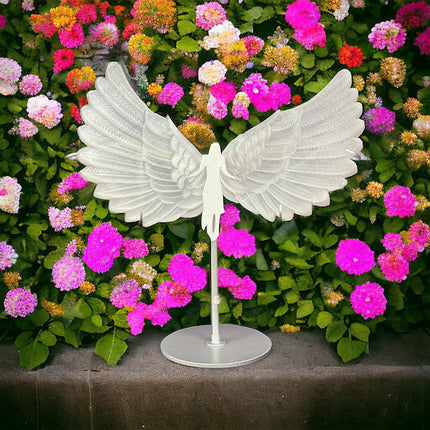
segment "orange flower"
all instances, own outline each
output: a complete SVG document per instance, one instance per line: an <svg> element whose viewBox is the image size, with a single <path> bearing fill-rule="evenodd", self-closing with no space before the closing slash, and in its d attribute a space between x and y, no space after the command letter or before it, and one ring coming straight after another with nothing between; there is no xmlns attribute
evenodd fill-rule
<svg viewBox="0 0 430 430"><path fill-rule="evenodd" d="M338 57L340 64L345 64L349 67L357 67L361 65L363 60L363 54L360 48L356 46L350 46L345 43L343 47L339 50Z"/></svg>

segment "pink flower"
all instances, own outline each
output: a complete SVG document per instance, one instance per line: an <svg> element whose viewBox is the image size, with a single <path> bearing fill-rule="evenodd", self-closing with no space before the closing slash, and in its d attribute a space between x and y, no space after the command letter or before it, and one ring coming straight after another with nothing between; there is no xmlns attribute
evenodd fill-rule
<svg viewBox="0 0 430 430"><path fill-rule="evenodd" d="M5 96L14 95L18 90L18 86L14 83L8 82L0 79L0 94L1 94Z"/></svg>
<svg viewBox="0 0 430 430"><path fill-rule="evenodd" d="M4 16L0 14L0 30L4 28L6 24L6 20Z"/></svg>
<svg viewBox="0 0 430 430"><path fill-rule="evenodd" d="M209 30L216 25L221 24L226 20L226 13L222 6L217 2L210 2L199 5L196 6L196 25L206 30Z"/></svg>
<svg viewBox="0 0 430 430"><path fill-rule="evenodd" d="M18 81L21 75L22 70L20 65L14 60L3 56L0 60L0 80L3 80L9 83L14 83Z"/></svg>
<svg viewBox="0 0 430 430"><path fill-rule="evenodd" d="M324 24L317 23L312 26L296 29L295 33L294 33L293 37L308 50L312 50L314 47L314 45L321 47L325 46L326 39L326 35L324 29Z"/></svg>
<svg viewBox="0 0 430 430"><path fill-rule="evenodd" d="M295 29L309 27L314 25L317 23L321 16L317 5L309 0L298 0L288 6L285 15L285 20Z"/></svg>
<svg viewBox="0 0 430 430"><path fill-rule="evenodd" d="M401 250L404 244L403 243L402 237L400 235L395 233L389 232L384 237L381 242L384 247L387 251L396 252Z"/></svg>
<svg viewBox="0 0 430 430"><path fill-rule="evenodd" d="M246 79L244 81L241 87L241 91L245 92L248 96L251 103L255 104L259 104L261 99L269 95L269 88L267 84L267 80L264 79L260 73L253 73Z"/></svg>
<svg viewBox="0 0 430 430"><path fill-rule="evenodd" d="M74 257L65 255L58 261L54 265L52 271L53 280L56 288L58 288L62 291L66 291L78 288L82 283L85 279L85 270L83 265L81 261L78 257Z"/></svg>
<svg viewBox="0 0 430 430"><path fill-rule="evenodd" d="M245 44L247 50L250 58L258 54L264 46L264 41L258 37L256 36L248 36L242 39Z"/></svg>
<svg viewBox="0 0 430 430"><path fill-rule="evenodd" d="M103 273L108 271L113 264L113 259L119 256L120 254L123 239L120 233L109 223L104 223L95 228L88 238L88 243L83 253L83 260L94 272Z"/></svg>
<svg viewBox="0 0 430 430"><path fill-rule="evenodd" d="M416 242L412 242L408 244L404 244L400 252L402 256L405 260L409 262L415 260L417 257L419 250L419 244Z"/></svg>
<svg viewBox="0 0 430 430"><path fill-rule="evenodd" d="M187 66L188 65L183 64L181 68L181 72L184 79L188 79L196 77L198 73L197 70L194 69Z"/></svg>
<svg viewBox="0 0 430 430"><path fill-rule="evenodd" d="M110 300L113 305L118 308L129 307L133 307L137 305L137 301L141 294L141 288L135 280L131 279L127 279L125 282L115 287L112 292L110 296Z"/></svg>
<svg viewBox="0 0 430 430"><path fill-rule="evenodd" d="M153 303L157 308L163 311L170 308L187 306L186 305L190 302L192 298L191 294L187 290L185 286L180 285L176 282L169 281L165 281L159 285L156 298Z"/></svg>
<svg viewBox="0 0 430 430"><path fill-rule="evenodd" d="M370 271L375 266L374 253L365 242L357 239L340 240L336 255L336 263L340 268L341 270L346 271L350 274L358 275Z"/></svg>
<svg viewBox="0 0 430 430"><path fill-rule="evenodd" d="M250 119L249 118L249 113L248 109L250 102L250 100L248 96L245 92L241 91L236 94L236 95L233 101L233 104L232 113L235 118L243 118L246 120Z"/></svg>
<svg viewBox="0 0 430 430"><path fill-rule="evenodd" d="M272 110L276 110L282 105L290 103L291 99L291 94L290 87L284 83L280 83L275 81L271 84L269 92L269 96L272 103Z"/></svg>
<svg viewBox="0 0 430 430"><path fill-rule="evenodd" d="M137 335L141 333L143 329L144 325L145 315L145 308L148 306L145 304L140 302L134 310L128 313L127 318L128 323L130 327L132 336L133 335Z"/></svg>
<svg viewBox="0 0 430 430"><path fill-rule="evenodd" d="M56 232L69 228L73 227L74 225L71 218L71 209L68 207L62 210L55 207L50 207L48 210L48 214L51 226L55 229Z"/></svg>
<svg viewBox="0 0 430 430"><path fill-rule="evenodd" d="M390 252L381 254L378 258L378 262L383 273L387 280L395 282L400 282L406 279L409 272L409 265L408 261L404 258L400 252Z"/></svg>
<svg viewBox="0 0 430 430"><path fill-rule="evenodd" d="M58 73L63 70L73 65L74 59L74 54L73 50L64 48L55 51L53 55L54 63L54 70L53 68L54 73Z"/></svg>
<svg viewBox="0 0 430 430"><path fill-rule="evenodd" d="M38 122L42 124L46 127L50 129L59 124L60 121L63 116L61 108L61 104L55 100L50 100L47 96L43 95L39 95L34 97L29 98L27 104L27 111L29 118L33 119Z"/></svg>
<svg viewBox="0 0 430 430"><path fill-rule="evenodd" d="M13 178L9 176L5 176L0 178L0 209L6 212L11 213L18 213L19 209L19 204L22 187L18 182L16 178Z"/></svg>
<svg viewBox="0 0 430 430"><path fill-rule="evenodd" d="M183 97L184 93L183 88L179 85L175 83L171 82L166 84L157 98L158 103L171 105L174 108L179 100Z"/></svg>
<svg viewBox="0 0 430 430"><path fill-rule="evenodd" d="M137 258L141 258L147 255L149 251L147 245L144 240L140 239L135 239L125 238L122 244L124 257L130 259Z"/></svg>
<svg viewBox="0 0 430 430"><path fill-rule="evenodd" d="M192 259L184 254L177 254L172 258L168 268L168 272L174 281L182 286L186 287L188 293L194 292L203 289L207 283L207 274L205 270L197 266L195 267Z"/></svg>
<svg viewBox="0 0 430 430"><path fill-rule="evenodd" d="M7 292L4 302L5 313L15 318L19 317L24 317L33 312L37 304L37 295L32 293L29 289L15 288Z"/></svg>
<svg viewBox="0 0 430 430"><path fill-rule="evenodd" d="M92 4L88 4L83 6L76 12L76 19L81 23L85 24L90 23L97 19L97 15L96 6Z"/></svg>
<svg viewBox="0 0 430 430"><path fill-rule="evenodd" d="M384 196L384 204L387 210L387 216L391 217L395 216L399 216L401 218L414 215L417 202L415 196L411 192L409 188L401 186L395 186L386 192Z"/></svg>
<svg viewBox="0 0 430 430"><path fill-rule="evenodd" d="M211 86L210 91L211 95L216 99L220 101L225 104L227 104L233 100L236 94L236 90L234 84L231 82L226 82L222 81L224 82L219 82Z"/></svg>
<svg viewBox="0 0 430 430"><path fill-rule="evenodd" d="M36 125L35 125L30 121L24 118L20 117L19 119L19 123L18 128L20 136L25 138L34 136L34 135L38 133L38 129Z"/></svg>
<svg viewBox="0 0 430 430"><path fill-rule="evenodd" d="M247 275L242 279L235 274L232 270L223 268L218 268L218 283L219 287L227 287L234 297L238 299L251 299L255 293L256 289L256 284Z"/></svg>
<svg viewBox="0 0 430 430"><path fill-rule="evenodd" d="M239 210L233 205L229 204L224 206L224 212L221 216L220 221L221 228L227 228L231 227L236 223L240 221Z"/></svg>
<svg viewBox="0 0 430 430"><path fill-rule="evenodd" d="M424 32L419 34L414 40L414 44L419 47L421 54L430 55L430 28L429 26Z"/></svg>
<svg viewBox="0 0 430 430"><path fill-rule="evenodd" d="M79 46L83 44L85 38L81 24L75 23L70 30L59 30L58 33L61 44L67 48L74 48Z"/></svg>
<svg viewBox="0 0 430 430"><path fill-rule="evenodd" d="M31 74L24 76L19 84L19 88L22 94L27 95L35 95L41 91L43 85L39 77L39 76Z"/></svg>
<svg viewBox="0 0 430 430"><path fill-rule="evenodd" d="M372 28L371 32L368 37L368 40L372 43L374 48L378 49L382 49L386 48L391 53L395 51L399 48L405 43L406 35L406 31L402 29L402 25L393 20L389 21L385 21L377 24Z"/></svg>
<svg viewBox="0 0 430 430"><path fill-rule="evenodd" d="M430 242L430 229L428 225L424 223L420 220L412 224L409 229L408 233L411 240L418 244L418 249L421 253Z"/></svg>
<svg viewBox="0 0 430 430"><path fill-rule="evenodd" d="M220 234L218 238L218 248L227 256L234 256L235 258L239 258L244 256L248 257L252 255L256 252L255 237L245 230L238 230L233 227L230 227L225 229L221 230Z"/></svg>
<svg viewBox="0 0 430 430"><path fill-rule="evenodd" d="M151 321L152 324L155 325L162 326L168 322L171 318L167 311L160 310L154 303L145 307L145 318Z"/></svg>
<svg viewBox="0 0 430 430"><path fill-rule="evenodd" d="M83 179L79 172L74 172L63 180L59 185L57 189L58 194L63 194L71 190L84 188L88 183L87 181Z"/></svg>
<svg viewBox="0 0 430 430"><path fill-rule="evenodd" d="M369 109L363 116L366 126L367 130L374 134L384 134L389 132L394 129L395 121L395 113L389 110L384 107L378 107L380 108Z"/></svg>
<svg viewBox="0 0 430 430"><path fill-rule="evenodd" d="M207 112L211 115L217 119L221 119L225 117L228 113L227 104L223 103L222 101L215 98L214 96L210 95L207 107Z"/></svg>
<svg viewBox="0 0 430 430"><path fill-rule="evenodd" d="M77 244L77 240L75 239L68 243L68 244L65 251L65 255L68 256L72 256L76 253L78 249Z"/></svg>
<svg viewBox="0 0 430 430"><path fill-rule="evenodd" d="M18 255L12 246L7 244L5 241L1 241L0 244L0 270L4 270L8 267L10 267L17 261Z"/></svg>
<svg viewBox="0 0 430 430"><path fill-rule="evenodd" d="M383 314L386 308L387 301L384 295L384 291L382 287L376 283L366 282L365 284L356 286L355 290L351 294L350 298L351 304L355 312L361 314L364 319L375 318L375 317Z"/></svg>
<svg viewBox="0 0 430 430"><path fill-rule="evenodd" d="M111 47L115 45L119 40L119 33L118 29L114 23L105 21L98 24L95 30L92 34L95 39L96 40L105 45Z"/></svg>

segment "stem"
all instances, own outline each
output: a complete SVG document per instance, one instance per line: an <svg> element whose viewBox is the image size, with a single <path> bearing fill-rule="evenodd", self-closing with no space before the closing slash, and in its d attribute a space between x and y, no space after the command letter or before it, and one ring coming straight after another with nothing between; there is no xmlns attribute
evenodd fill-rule
<svg viewBox="0 0 430 430"><path fill-rule="evenodd" d="M220 340L219 323L219 308L220 298L218 294L218 254L217 239L211 241L211 318L212 330L210 346L211 345L217 346L225 344Z"/></svg>

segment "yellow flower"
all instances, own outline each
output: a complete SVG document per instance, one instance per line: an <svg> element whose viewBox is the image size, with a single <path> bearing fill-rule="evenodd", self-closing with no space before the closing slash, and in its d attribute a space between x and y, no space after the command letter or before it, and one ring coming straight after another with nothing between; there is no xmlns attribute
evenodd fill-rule
<svg viewBox="0 0 430 430"><path fill-rule="evenodd" d="M58 7L50 9L50 14L52 21L54 25L57 29L66 30L70 30L72 26L76 23L76 16L74 10L66 6L58 6Z"/></svg>
<svg viewBox="0 0 430 430"><path fill-rule="evenodd" d="M295 333L300 331L300 327L298 326L294 326L289 324L285 324L280 327L281 332L286 333Z"/></svg>
<svg viewBox="0 0 430 430"><path fill-rule="evenodd" d="M84 281L79 287L82 292L86 295L88 295L95 291L96 289L94 284L90 282L86 281Z"/></svg>
<svg viewBox="0 0 430 430"><path fill-rule="evenodd" d="M55 317L60 316L64 314L64 311L62 305L57 303L45 300L42 300L41 304L43 308L47 310L52 317Z"/></svg>
<svg viewBox="0 0 430 430"><path fill-rule="evenodd" d="M372 197L376 199L377 199L383 195L384 194L383 189L383 184L373 181L371 181L366 187L366 192Z"/></svg>

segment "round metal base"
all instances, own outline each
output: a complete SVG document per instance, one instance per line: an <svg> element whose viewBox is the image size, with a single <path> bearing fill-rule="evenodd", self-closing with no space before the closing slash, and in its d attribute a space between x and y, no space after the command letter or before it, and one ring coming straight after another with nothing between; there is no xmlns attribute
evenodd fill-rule
<svg viewBox="0 0 430 430"><path fill-rule="evenodd" d="M160 345L162 354L171 361L188 366L204 368L225 368L241 366L255 362L267 356L270 352L272 344L270 339L262 333L256 330L246 327L229 324L221 324L220 329L221 345L216 345L210 344L212 325L195 326L179 330L171 334L164 338Z"/></svg>

